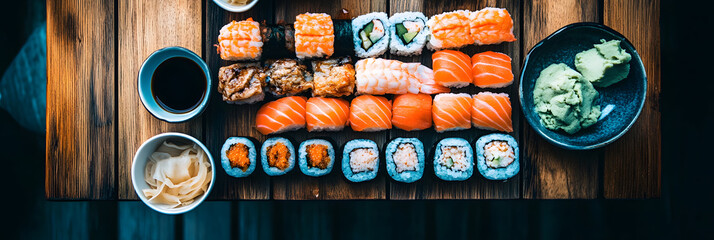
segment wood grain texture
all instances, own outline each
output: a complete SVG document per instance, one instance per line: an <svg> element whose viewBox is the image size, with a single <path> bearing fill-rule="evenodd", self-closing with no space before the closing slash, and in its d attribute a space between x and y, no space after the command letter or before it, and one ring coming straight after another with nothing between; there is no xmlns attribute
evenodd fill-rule
<svg viewBox="0 0 714 240"><path fill-rule="evenodd" d="M162 48L172 46L179 46L189 49L202 57L202 8L201 1L185 0L175 1L170 4L160 1L127 0L119 2L118 40L118 119L119 123L118 147L119 155L117 160L119 180L118 187L119 199L133 199L137 198L132 186L130 173L133 156L140 145L149 138L157 134L167 132L178 132L187 133L202 141L202 116L184 123L169 123L156 119L146 110L140 101L137 92L137 76L142 63L151 53Z"/></svg>
<svg viewBox="0 0 714 240"><path fill-rule="evenodd" d="M541 137L528 124L523 124L522 153L523 198L549 199L582 198L596 198L598 193L600 161L602 150L580 151L563 150L549 143ZM563 0L547 1L524 1L523 30L523 56L538 42L555 31L571 23L585 21L600 23L597 0Z"/></svg>
<svg viewBox="0 0 714 240"><path fill-rule="evenodd" d="M273 23L273 0L260 1L249 11L242 13L234 13L225 11L212 1L205 1L206 19L204 28L205 36L205 56L211 75L214 79L214 89L210 89L213 93L209 105L205 114L206 118L205 129L207 147L216 160L220 160L220 149L227 138L236 136L249 137L260 142L266 139L254 128L256 113L260 105L256 104L244 105L234 105L223 102L220 94L216 91L218 83L217 77L219 68L234 63L220 59L215 46L221 28L232 20L239 21L250 17L259 22ZM228 176L220 166L216 173L216 181L210 197L212 199L225 199L229 200L246 199L270 199L270 179L259 165L251 176L244 178L235 178ZM255 145L260 148L260 143Z"/></svg>
<svg viewBox="0 0 714 240"><path fill-rule="evenodd" d="M609 26L621 33L632 42L640 56L644 65L648 79L647 96L644 107L638 120L629 131L623 137L604 149L604 176L603 185L605 198L655 198L661 195L661 115L660 108L661 78L660 31L659 27L660 17L660 1L645 1L605 0L603 9L604 15L604 24Z"/></svg>
<svg viewBox="0 0 714 240"><path fill-rule="evenodd" d="M386 199L385 179L388 178L385 168L384 159L380 159L380 167L378 176L372 180L360 183L351 183L344 176L341 170L341 163L342 147L347 142L353 139L363 138L375 141L381 150L385 143L387 136L387 131L369 133L355 132L350 129L338 132L324 132L307 134L305 129L278 135L290 139L297 149L301 142L309 138L320 138L332 141L335 148L336 161L330 174L317 178L306 176L297 167L284 176L272 177L272 199L300 200L319 199ZM328 13L336 19L340 17L354 17L371 12L380 11L386 11L387 3L381 0L375 0L367 2L357 1L346 1L315 0L311 1L296 1L282 2L275 5L275 22L293 23L296 15L307 12L321 12ZM348 16L344 16L343 9L348 12Z"/></svg>
<svg viewBox="0 0 714 240"><path fill-rule="evenodd" d="M89 200L94 199L113 199L117 198L115 171L116 164L115 139L115 33L114 24L115 18L114 1L99 1L80 0L76 1L47 1L47 113L45 187L46 198L53 199Z"/></svg>
<svg viewBox="0 0 714 240"><path fill-rule="evenodd" d="M182 219L183 215L170 215L162 214L153 210L140 201L124 201L118 203L118 225L121 229L118 235L118 239L124 240L145 238L148 239L180 239L177 235L177 226L176 222Z"/></svg>
<svg viewBox="0 0 714 240"><path fill-rule="evenodd" d="M408 184L397 182L389 178L390 199L508 199L520 197L520 174L507 181L491 181L486 179L476 170L471 178L463 182L450 182L441 180L435 176L433 168L433 156L434 148L440 140L449 137L458 137L466 139L473 145L478 138L493 132L473 128L454 132L438 133L432 128L426 130L411 132L395 129L390 131L390 140L399 137L415 137L420 139L424 144L426 152L424 177L417 182ZM513 69L515 77L520 71L521 38L520 34L521 16L521 4L517 1L498 0L480 1L427 1L401 0L390 0L390 14L407 11L421 11L428 17L445 12L462 9L473 10L479 10L486 7L506 8L512 16L514 21L514 32L518 41L494 45L480 46L469 46L459 50L470 56L480 52L493 51L505 53L513 59ZM517 80L513 85L500 89L482 89L472 86L460 89L451 89L455 92L463 92L473 94L483 91L500 92L508 93L511 98L515 131L511 134L514 138L519 139L520 114L517 90ZM390 56L390 58L411 62L420 61L427 66L432 67L431 57L432 51L424 50L421 57L406 57Z"/></svg>

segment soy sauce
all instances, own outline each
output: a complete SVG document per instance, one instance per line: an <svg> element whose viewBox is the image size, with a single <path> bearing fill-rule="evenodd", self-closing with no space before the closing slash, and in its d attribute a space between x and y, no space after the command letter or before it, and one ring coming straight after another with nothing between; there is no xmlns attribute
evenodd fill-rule
<svg viewBox="0 0 714 240"><path fill-rule="evenodd" d="M184 113L189 112L197 107L203 99L206 92L206 78L200 66L190 59L183 57L172 57L159 64L152 76L151 87L152 95L161 108L169 112L176 113Z"/></svg>

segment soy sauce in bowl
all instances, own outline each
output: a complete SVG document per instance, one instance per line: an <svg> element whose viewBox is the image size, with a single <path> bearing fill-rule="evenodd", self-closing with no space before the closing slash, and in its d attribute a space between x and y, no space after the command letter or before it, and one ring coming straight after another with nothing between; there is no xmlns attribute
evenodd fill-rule
<svg viewBox="0 0 714 240"><path fill-rule="evenodd" d="M196 63L190 59L183 57L171 57L160 63L153 73L151 81L151 92L154 99L162 109L169 112L178 114L190 112L201 104L206 92L206 78L201 67Z"/></svg>

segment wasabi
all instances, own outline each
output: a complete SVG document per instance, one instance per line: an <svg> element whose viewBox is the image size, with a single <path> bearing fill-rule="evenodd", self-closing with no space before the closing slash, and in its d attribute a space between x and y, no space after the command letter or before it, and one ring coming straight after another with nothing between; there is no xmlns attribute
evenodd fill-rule
<svg viewBox="0 0 714 240"><path fill-rule="evenodd" d="M619 40L614 40L608 41L601 39L601 44L594 44L594 48L581 52L576 55L574 64L583 77L594 85L600 87L607 87L624 79L628 76L630 68L629 63L631 59L631 55L621 48Z"/></svg>

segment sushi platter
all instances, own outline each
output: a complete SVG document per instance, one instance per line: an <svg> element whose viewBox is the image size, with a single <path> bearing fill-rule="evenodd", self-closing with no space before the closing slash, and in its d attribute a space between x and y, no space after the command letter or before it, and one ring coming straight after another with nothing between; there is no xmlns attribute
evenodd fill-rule
<svg viewBox="0 0 714 240"><path fill-rule="evenodd" d="M118 39L132 39L119 45L117 124L113 123L111 149L100 150L115 160L99 166L116 170L116 182L104 177L96 181L71 174L63 180L91 181L100 191L87 195L87 190L69 191L54 170L48 172L48 197L59 199L135 199L143 193L132 182L134 153L153 136L165 132L184 132L204 144L214 178L203 189L209 200L476 199L659 197L659 148L659 127L650 132L659 121L659 112L652 110L650 98L660 93L649 90L660 83L644 43L653 36L639 36L607 14L634 14L641 10L605 5L605 19L599 19L597 3L574 1L586 14L555 11L531 2L511 1L370 1L260 1L245 12L231 12L210 1L170 7L172 11L185 12L160 29L151 24L161 22L156 14L119 12L122 26L137 16L147 23L146 30L116 28ZM549 39L548 35L573 22L600 22L623 33L614 39L595 40L571 54L581 61L609 61L604 68L589 62L558 65L526 63L531 48ZM610 92L623 91L621 81L635 82L643 79L641 99L640 109L630 109L634 116L617 136L593 148L564 146L544 134L551 131L570 139L602 127L594 122L619 115L619 110L600 98L616 96ZM157 98L156 75L144 77L145 67L163 68L152 60L173 50L186 52L206 74L206 88L199 104L190 104L190 96L202 87L181 88L172 86L166 96ZM568 77L577 81L577 90L558 94L582 94L580 102L566 101L576 114L572 122L555 122L560 112L543 110L562 96L542 93L530 86L552 92L548 87ZM70 163L60 160L68 155L54 144L48 144L48 168ZM143 44L144 39L165 35L165 27L175 28L173 39ZM161 7L139 1L129 1L128 7L163 12ZM168 75L172 79L191 74L192 63L186 63ZM526 65L542 75L523 80L520 73ZM529 85L529 99L538 94L537 103L522 100L523 82ZM56 141L56 125L48 124L48 143ZM76 166L99 160L76 156L79 160L70 164ZM48 122L65 120L56 118L48 106ZM648 21L648 17L626 16L630 21ZM628 67L645 63L640 78L638 69ZM91 138L104 132L89 129ZM626 67L630 74L612 73ZM92 172L114 175L102 168ZM646 168L646 174L635 173L637 168ZM144 88L143 77L152 82ZM195 158L202 159L200 149Z"/></svg>

